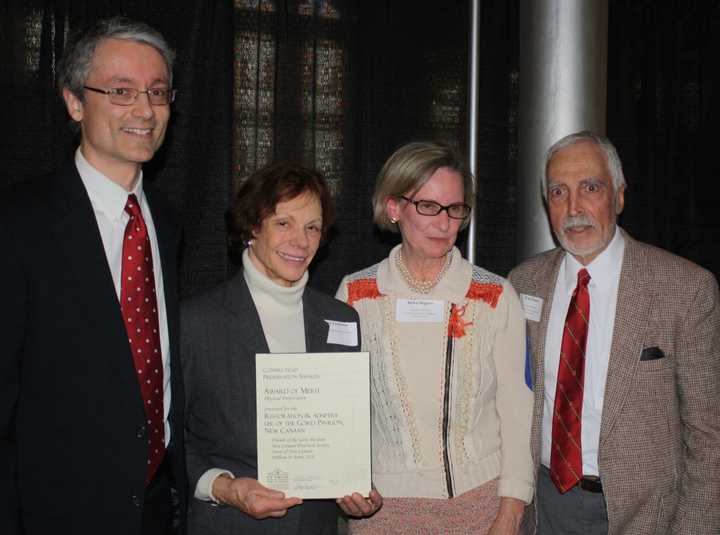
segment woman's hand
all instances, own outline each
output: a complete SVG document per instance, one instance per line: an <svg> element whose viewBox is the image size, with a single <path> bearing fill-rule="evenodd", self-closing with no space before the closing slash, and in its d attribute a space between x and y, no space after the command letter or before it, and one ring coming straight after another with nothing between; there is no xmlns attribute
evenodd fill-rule
<svg viewBox="0 0 720 535"><path fill-rule="evenodd" d="M373 488L370 492L368 499L356 492L349 496L347 495L336 500L337 504L343 511L347 515L351 517L367 517L372 515L382 507L382 497L377 490Z"/></svg>
<svg viewBox="0 0 720 535"><path fill-rule="evenodd" d="M500 503L499 511L487 535L518 535L523 517L525 507L525 503L521 500L509 497L502 497Z"/></svg>
<svg viewBox="0 0 720 535"><path fill-rule="evenodd" d="M284 516L289 508L301 504L303 499L297 498L286 498L283 492L270 489L264 486L254 479L250 478L231 478L226 475L221 475L215 479L212 489L212 494L220 503L234 507L256 519L271 517L277 518Z"/></svg>

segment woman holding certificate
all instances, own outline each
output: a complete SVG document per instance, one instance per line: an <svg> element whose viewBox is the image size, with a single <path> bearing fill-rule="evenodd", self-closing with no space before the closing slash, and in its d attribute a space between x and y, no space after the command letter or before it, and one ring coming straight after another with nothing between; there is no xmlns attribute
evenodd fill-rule
<svg viewBox="0 0 720 535"><path fill-rule="evenodd" d="M402 241L384 261L344 278L336 296L356 308L360 317L363 350L370 352L372 407L372 479L384 499L383 509L371 518L350 521L351 534L383 534L518 534L525 506L533 497L533 472L530 450L532 393L525 381L525 321L516 292L506 280L466 261L454 245L459 231L467 224L473 202L471 177L448 147L437 143L412 143L397 149L379 172L373 199L374 219L380 228L400 233Z"/></svg>
<svg viewBox="0 0 720 535"><path fill-rule="evenodd" d="M230 238L247 246L242 253L242 270L231 280L210 291L183 304L181 320L181 352L185 379L187 408L186 445L189 477L194 495L188 521L190 535L259 534L335 534L337 527L337 505L331 500L303 501L262 485L257 480L257 457L255 355L261 353L326 352L358 351L357 345L328 339L329 322L335 321L357 326L357 313L347 305L307 287L308 268L333 219L332 203L326 183L317 173L295 165L276 164L256 172L243 183L227 215ZM350 517L373 514L381 505L380 495L373 491L367 499L357 493L337 499L337 504Z"/></svg>

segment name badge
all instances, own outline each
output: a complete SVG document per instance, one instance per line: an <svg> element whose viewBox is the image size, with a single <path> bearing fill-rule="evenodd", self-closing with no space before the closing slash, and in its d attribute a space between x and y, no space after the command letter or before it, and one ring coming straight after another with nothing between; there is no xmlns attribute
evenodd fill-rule
<svg viewBox="0 0 720 535"><path fill-rule="evenodd" d="M543 299L538 297L525 294L520 294L521 301L521 305L524 311L526 319L536 322L540 321L543 303Z"/></svg>
<svg viewBox="0 0 720 535"><path fill-rule="evenodd" d="M326 319L325 321L329 326L327 341L328 344L335 344L349 346L358 346L358 341L357 324L354 322L344 322Z"/></svg>
<svg viewBox="0 0 720 535"><path fill-rule="evenodd" d="M403 323L439 323L443 321L444 309L444 300L414 299L398 299L396 302L396 321Z"/></svg>

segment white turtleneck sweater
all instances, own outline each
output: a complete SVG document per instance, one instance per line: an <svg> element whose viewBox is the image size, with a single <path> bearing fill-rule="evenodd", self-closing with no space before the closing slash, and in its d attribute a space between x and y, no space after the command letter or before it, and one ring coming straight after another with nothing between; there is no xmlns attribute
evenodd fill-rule
<svg viewBox="0 0 720 535"><path fill-rule="evenodd" d="M261 322L262 328L270 353L306 352L302 298L308 279L308 272L291 287L280 286L258 270L250 259L247 248L242 254L243 274ZM216 478L223 474L235 477L229 470L218 467L209 469L199 478L195 488L194 497L201 500L218 502L212 494L212 487Z"/></svg>
<svg viewBox="0 0 720 535"><path fill-rule="evenodd" d="M268 348L271 353L306 352L305 341L302 295L308 280L307 270L301 279L291 287L280 286L258 270L250 258L247 248L242 257L244 277L259 315Z"/></svg>

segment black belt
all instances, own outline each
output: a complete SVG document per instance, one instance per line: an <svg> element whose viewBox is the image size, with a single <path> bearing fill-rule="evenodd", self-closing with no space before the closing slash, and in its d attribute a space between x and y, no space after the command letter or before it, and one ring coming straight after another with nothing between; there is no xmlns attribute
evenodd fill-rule
<svg viewBox="0 0 720 535"><path fill-rule="evenodd" d="M603 494L603 489L602 484L600 478L592 476L586 476L581 479L579 483L579 487L584 490L590 492Z"/></svg>
<svg viewBox="0 0 720 535"><path fill-rule="evenodd" d="M593 493L598 493L603 494L603 489L601 481L599 477L595 476L585 476L581 478L577 485L580 488L585 491ZM541 464L539 468L546 473L549 478L550 476L550 472L549 468Z"/></svg>

